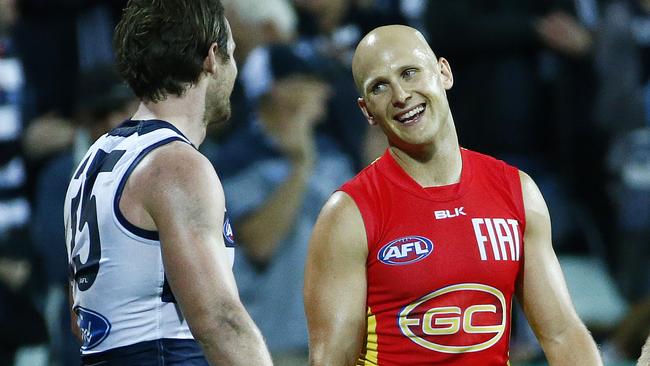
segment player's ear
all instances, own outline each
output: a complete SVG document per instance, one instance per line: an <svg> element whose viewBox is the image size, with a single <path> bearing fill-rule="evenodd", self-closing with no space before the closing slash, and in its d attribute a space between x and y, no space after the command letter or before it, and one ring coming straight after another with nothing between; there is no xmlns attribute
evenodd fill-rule
<svg viewBox="0 0 650 366"><path fill-rule="evenodd" d="M203 65L203 71L209 73L214 74L216 73L219 62L218 48L218 44L215 42L209 46L208 53L204 60Z"/></svg>
<svg viewBox="0 0 650 366"><path fill-rule="evenodd" d="M378 123L374 120L374 116L368 111L366 103L362 96L357 99L357 101L358 105L362 112L364 116L367 120L370 125L375 125Z"/></svg>
<svg viewBox="0 0 650 366"><path fill-rule="evenodd" d="M452 88L454 80L452 71L448 61L443 57L438 58L438 63L440 71L442 78L442 84L446 91Z"/></svg>

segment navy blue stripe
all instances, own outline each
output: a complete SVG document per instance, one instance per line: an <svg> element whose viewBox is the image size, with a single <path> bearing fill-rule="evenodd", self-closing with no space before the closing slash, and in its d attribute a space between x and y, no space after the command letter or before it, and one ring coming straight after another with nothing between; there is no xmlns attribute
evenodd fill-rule
<svg viewBox="0 0 650 366"><path fill-rule="evenodd" d="M112 136L127 137L137 132L136 126L140 123L136 120L125 120L119 125L110 131L108 132L108 136Z"/></svg>
<svg viewBox="0 0 650 366"><path fill-rule="evenodd" d="M78 179L82 173L88 161L89 161L90 155L88 155L81 165L79 167L74 175L74 179Z"/></svg>
<svg viewBox="0 0 650 366"><path fill-rule="evenodd" d="M0 165L4 165L10 162L15 158L21 156L22 152L22 147L21 142L17 135L16 139L9 140L0 142ZM2 121L2 123L10 123L6 121Z"/></svg>
<svg viewBox="0 0 650 366"><path fill-rule="evenodd" d="M111 136L128 137L135 133L141 136L159 129L166 128L172 130L187 140L190 141L176 126L166 121L153 119L154 120L127 120L114 129L107 134ZM190 142L192 146L196 147Z"/></svg>
<svg viewBox="0 0 650 366"><path fill-rule="evenodd" d="M119 208L119 204L123 191L125 185L128 178L139 163L149 152L161 146L174 141L182 141L188 143L179 136L173 136L160 141L144 149L135 159L131 164L122 178L118 187L117 190L114 201L114 211L120 223L128 230L132 233L143 238L151 240L159 240L159 235L158 231L145 230L132 224L124 217Z"/></svg>
<svg viewBox="0 0 650 366"><path fill-rule="evenodd" d="M163 287L161 297L161 301L167 303L177 303L175 296L172 291L168 281L166 275L164 276L164 280Z"/></svg>
<svg viewBox="0 0 650 366"><path fill-rule="evenodd" d="M4 188L0 188L0 201L6 201L18 198L26 197L27 192L25 187L20 187Z"/></svg>

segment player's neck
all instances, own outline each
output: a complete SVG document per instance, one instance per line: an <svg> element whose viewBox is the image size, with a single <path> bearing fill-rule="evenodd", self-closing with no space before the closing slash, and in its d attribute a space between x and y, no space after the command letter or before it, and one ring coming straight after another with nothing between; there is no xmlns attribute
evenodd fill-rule
<svg viewBox="0 0 650 366"><path fill-rule="evenodd" d="M453 133L423 148L419 152L410 151L406 151L395 146L391 146L390 150L397 163L418 183L423 187L430 187L448 185L460 182L462 167L462 160L457 137L454 130Z"/></svg>
<svg viewBox="0 0 650 366"><path fill-rule="evenodd" d="M137 110L132 119L137 120L145 120L156 119L165 121L170 123L177 127L197 148L203 141L206 134L206 126L204 121L205 107L205 95L195 87L190 87L182 96L168 95L165 100L156 103L148 102L141 102Z"/></svg>

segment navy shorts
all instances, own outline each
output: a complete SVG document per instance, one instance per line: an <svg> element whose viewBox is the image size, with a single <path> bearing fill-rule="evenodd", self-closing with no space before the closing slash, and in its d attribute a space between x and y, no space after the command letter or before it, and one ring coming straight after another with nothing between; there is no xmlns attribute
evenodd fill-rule
<svg viewBox="0 0 650 366"><path fill-rule="evenodd" d="M147 341L127 346L111 349L103 352L81 356L81 364L84 366L194 366L209 366L198 343L194 340L190 339L159 339L157 340Z"/></svg>

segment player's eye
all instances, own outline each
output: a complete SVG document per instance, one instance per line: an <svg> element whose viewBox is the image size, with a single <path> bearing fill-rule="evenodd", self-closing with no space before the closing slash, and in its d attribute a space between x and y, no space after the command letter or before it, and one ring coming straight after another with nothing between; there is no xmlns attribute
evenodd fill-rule
<svg viewBox="0 0 650 366"><path fill-rule="evenodd" d="M387 84L383 82L379 82L375 84L374 84L371 89L371 93L375 94L376 95L381 93L386 90L387 86Z"/></svg>
<svg viewBox="0 0 650 366"><path fill-rule="evenodd" d="M418 70L414 68L407 68L409 69L405 69L402 73L402 78L406 79L407 80L411 79L416 74Z"/></svg>

